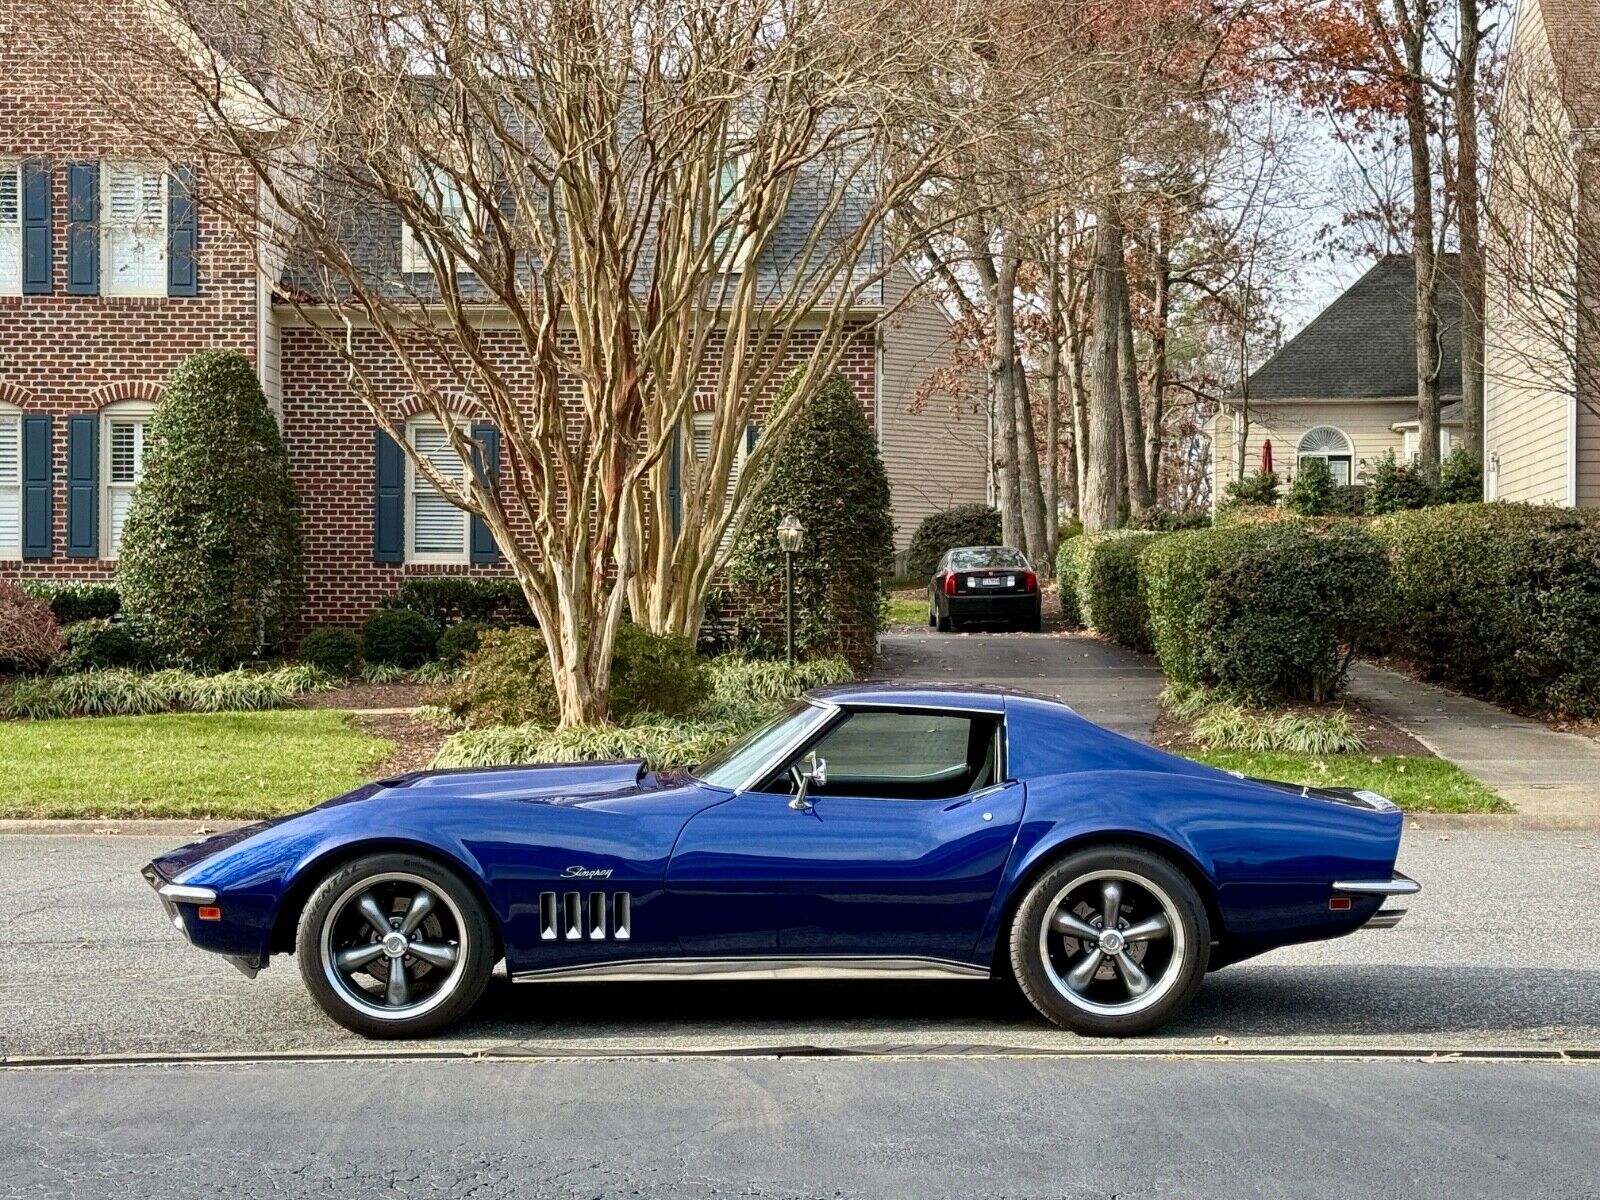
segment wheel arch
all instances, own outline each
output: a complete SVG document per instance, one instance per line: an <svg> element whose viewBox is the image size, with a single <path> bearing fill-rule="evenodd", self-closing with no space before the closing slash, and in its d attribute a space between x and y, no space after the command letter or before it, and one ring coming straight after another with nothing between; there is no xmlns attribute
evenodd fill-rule
<svg viewBox="0 0 1600 1200"><path fill-rule="evenodd" d="M376 854L391 852L411 854L428 859L457 873L471 888L494 932L496 962L504 954L504 934L499 917L478 872L462 858L431 843L390 836L341 843L324 848L299 865L280 897L273 919L268 948L269 954L293 952L300 916L312 894L329 874L350 862Z"/></svg>
<svg viewBox="0 0 1600 1200"><path fill-rule="evenodd" d="M1073 853L1098 846L1131 846L1151 852L1167 860L1190 881L1205 908L1214 945L1226 941L1225 926L1215 885L1194 855L1176 842L1143 831L1131 830L1093 830L1070 835L1034 853L1024 869L1013 882L1001 908L991 951L991 971L997 976L1010 976L1009 932L1018 909L1036 881L1056 864Z"/></svg>

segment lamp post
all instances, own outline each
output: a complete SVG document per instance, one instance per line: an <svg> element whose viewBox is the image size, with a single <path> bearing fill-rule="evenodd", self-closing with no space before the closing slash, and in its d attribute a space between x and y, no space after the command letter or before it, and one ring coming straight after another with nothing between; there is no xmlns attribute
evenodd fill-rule
<svg viewBox="0 0 1600 1200"><path fill-rule="evenodd" d="M781 520L776 531L779 544L785 556L786 608L786 659L789 664L794 664L794 558L803 545L804 529L791 512Z"/></svg>

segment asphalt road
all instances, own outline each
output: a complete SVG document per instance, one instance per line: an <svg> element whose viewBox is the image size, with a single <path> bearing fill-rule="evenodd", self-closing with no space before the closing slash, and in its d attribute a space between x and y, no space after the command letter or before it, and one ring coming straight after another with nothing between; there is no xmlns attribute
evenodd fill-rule
<svg viewBox="0 0 1600 1200"><path fill-rule="evenodd" d="M1143 1061L1141 1060L753 1060L286 1064L5 1071L0 1077L0 1196L153 1200L327 1197L703 1197L715 1195L933 1200L940 1197L1337 1197L1341 1200L1498 1197L1593 1198L1600 1187L1600 1064Z"/></svg>
<svg viewBox="0 0 1600 1200"><path fill-rule="evenodd" d="M1600 833L1437 831L1408 829L1399 864L1426 887L1398 928L1278 951L1211 975L1188 1013L1144 1046L1412 1047L1429 1050L1480 1046L1600 1048ZM129 837L0 835L0 1055L29 1056L371 1049L323 1017L307 997L293 962L280 957L252 983L220 959L191 949L172 930L137 868L171 841ZM497 977L475 1017L435 1048L519 1048L556 1054L579 1048L628 1053L713 1047L1032 1047L1060 1050L1085 1043L1042 1022L1008 989L979 983L725 983L513 985Z"/></svg>

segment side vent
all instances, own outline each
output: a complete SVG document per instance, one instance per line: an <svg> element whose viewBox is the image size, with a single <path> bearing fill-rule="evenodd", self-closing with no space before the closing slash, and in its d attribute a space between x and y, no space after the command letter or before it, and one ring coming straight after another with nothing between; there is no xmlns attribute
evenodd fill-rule
<svg viewBox="0 0 1600 1200"><path fill-rule="evenodd" d="M588 937L592 940L603 940L606 936L607 920L606 915L605 892L595 892L588 895Z"/></svg>
<svg viewBox="0 0 1600 1200"><path fill-rule="evenodd" d="M554 940L558 938L557 917L557 894L553 892L541 892L539 900L540 922L540 936L542 940Z"/></svg>
<svg viewBox="0 0 1600 1200"><path fill-rule="evenodd" d="M618 940L628 940L631 936L631 894L624 892L618 892L613 895L613 917L614 937Z"/></svg>
<svg viewBox="0 0 1600 1200"><path fill-rule="evenodd" d="M582 894L577 892L566 892L564 896L564 927L566 940L577 940L583 938L582 911Z"/></svg>

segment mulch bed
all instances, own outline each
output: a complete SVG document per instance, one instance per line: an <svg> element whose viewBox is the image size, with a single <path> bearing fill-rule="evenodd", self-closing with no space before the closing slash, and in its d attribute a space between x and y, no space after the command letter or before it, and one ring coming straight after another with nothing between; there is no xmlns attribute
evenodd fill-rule
<svg viewBox="0 0 1600 1200"><path fill-rule="evenodd" d="M298 699L298 705L305 708L362 710L379 709L412 709L425 702L432 685L411 683L375 684L360 682L354 682L344 686L324 691L306 694Z"/></svg>
<svg viewBox="0 0 1600 1200"><path fill-rule="evenodd" d="M430 723L417 720L406 714L368 713L357 712L353 714L354 723L365 733L391 741L395 749L375 770L373 778L382 779L427 768L447 735L446 731Z"/></svg>
<svg viewBox="0 0 1600 1200"><path fill-rule="evenodd" d="M1354 726L1366 742L1366 753L1376 756L1436 757L1421 742L1388 720L1353 704L1323 706L1307 705L1286 705L1281 711L1325 716L1341 711L1348 713ZM1153 744L1164 749L1180 751L1201 749L1193 740L1189 723L1179 719L1163 709L1158 717L1152 736Z"/></svg>

